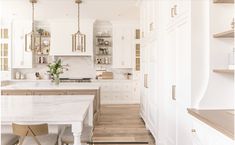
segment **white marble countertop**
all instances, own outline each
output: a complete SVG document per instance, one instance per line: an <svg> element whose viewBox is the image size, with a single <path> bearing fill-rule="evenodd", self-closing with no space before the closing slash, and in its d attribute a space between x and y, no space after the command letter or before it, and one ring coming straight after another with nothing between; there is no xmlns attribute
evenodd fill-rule
<svg viewBox="0 0 235 145"><path fill-rule="evenodd" d="M4 96L4 94L1 98L1 121L5 123L10 122L8 123L17 122L25 122L23 123L30 122L42 122L63 123L81 121L84 119L87 112L89 106L92 102L95 96L91 95L78 95L68 96L70 95L63 96L59 96L61 97L50 95L52 96L29 96L31 95L19 96L10 95Z"/></svg>
<svg viewBox="0 0 235 145"><path fill-rule="evenodd" d="M98 90L100 88L99 84L91 83L61 83L58 85L56 85L50 82L26 82L22 83L18 82L20 83L13 83L5 85L0 88L2 90Z"/></svg>
<svg viewBox="0 0 235 145"><path fill-rule="evenodd" d="M61 96L60 97L51 95L52 96L43 95L45 96L32 96L26 95L20 96L10 95L4 96L4 94L1 98L1 125L6 126L11 125L14 121L14 123L25 124L37 124L46 123L50 125L60 125L64 124L72 126L72 131L74 139L74 145L82 145L80 139L83 126L84 122L85 123L92 127L93 125L93 105L94 95L75 95L71 96L67 95Z"/></svg>

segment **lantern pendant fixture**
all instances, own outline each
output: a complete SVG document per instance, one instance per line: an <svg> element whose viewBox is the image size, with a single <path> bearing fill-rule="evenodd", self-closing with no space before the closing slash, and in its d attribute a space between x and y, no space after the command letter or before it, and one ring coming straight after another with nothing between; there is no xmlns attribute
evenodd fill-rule
<svg viewBox="0 0 235 145"><path fill-rule="evenodd" d="M29 0L30 2L31 4L32 2L32 31L29 33L25 35L25 51L28 52L34 52L36 48L35 46L36 36L35 30L34 17L34 4L37 3L37 0Z"/></svg>
<svg viewBox="0 0 235 145"><path fill-rule="evenodd" d="M86 35L81 33L80 30L80 6L79 6L82 1L80 0L75 0L75 2L78 6L78 31L74 34L72 34L72 51L75 52L75 51L86 52Z"/></svg>

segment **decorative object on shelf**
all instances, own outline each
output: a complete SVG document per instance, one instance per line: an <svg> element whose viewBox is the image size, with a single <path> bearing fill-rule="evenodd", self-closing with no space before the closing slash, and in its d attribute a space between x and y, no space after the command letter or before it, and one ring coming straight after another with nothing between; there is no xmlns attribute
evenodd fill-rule
<svg viewBox="0 0 235 145"><path fill-rule="evenodd" d="M124 75L125 75L127 80L130 80L132 75L132 73L124 73Z"/></svg>
<svg viewBox="0 0 235 145"><path fill-rule="evenodd" d="M25 75L22 73L21 72L20 79L23 80L25 79Z"/></svg>
<svg viewBox="0 0 235 145"><path fill-rule="evenodd" d="M21 75L21 73L20 72L16 72L15 75L15 79L18 80L20 79Z"/></svg>
<svg viewBox="0 0 235 145"><path fill-rule="evenodd" d="M26 52L30 51L34 52L36 48L35 45L36 34L35 30L34 17L34 4L37 3L37 0L29 0L30 2L31 4L32 2L32 31L29 33L25 35L25 51L28 51Z"/></svg>
<svg viewBox="0 0 235 145"><path fill-rule="evenodd" d="M234 65L235 57L235 48L233 48L231 53L228 54L228 69L230 69L234 70L234 67L235 63Z"/></svg>
<svg viewBox="0 0 235 145"><path fill-rule="evenodd" d="M39 72L36 72L35 74L36 80L40 80L41 78L41 76Z"/></svg>
<svg viewBox="0 0 235 145"><path fill-rule="evenodd" d="M58 59L56 60L52 63L51 63L48 65L49 71L47 71L51 76L51 77L53 81L56 85L59 85L60 81L60 74L64 73L63 72L64 67L63 67L61 59Z"/></svg>
<svg viewBox="0 0 235 145"><path fill-rule="evenodd" d="M72 51L77 51L86 52L86 35L81 33L80 30L80 8L79 6L81 2L82 4L82 1L80 0L75 0L75 2L78 6L78 31L74 34L72 34Z"/></svg>

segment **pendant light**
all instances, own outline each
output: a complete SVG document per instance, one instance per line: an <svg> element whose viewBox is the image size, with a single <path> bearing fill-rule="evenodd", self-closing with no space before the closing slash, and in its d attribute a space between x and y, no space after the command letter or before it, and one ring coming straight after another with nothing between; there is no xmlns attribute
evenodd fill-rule
<svg viewBox="0 0 235 145"><path fill-rule="evenodd" d="M34 52L36 48L35 47L35 42L36 36L35 31L34 16L34 4L37 3L37 0L29 0L32 5L32 31L29 33L25 35L25 51L30 52L30 51Z"/></svg>
<svg viewBox="0 0 235 145"><path fill-rule="evenodd" d="M73 52L77 51L84 52L86 51L86 35L81 33L80 30L80 9L79 5L83 2L80 0L75 0L75 2L78 6L78 31L74 34L72 34L72 50Z"/></svg>

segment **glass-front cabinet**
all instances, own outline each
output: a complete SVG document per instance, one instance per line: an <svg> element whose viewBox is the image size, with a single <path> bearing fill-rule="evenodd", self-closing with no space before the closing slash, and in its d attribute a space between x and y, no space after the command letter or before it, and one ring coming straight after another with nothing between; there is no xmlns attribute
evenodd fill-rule
<svg viewBox="0 0 235 145"><path fill-rule="evenodd" d="M0 60L1 80L6 80L10 79L11 75L11 65L10 61L11 47L11 24L6 22L4 23L2 23L0 29Z"/></svg>

